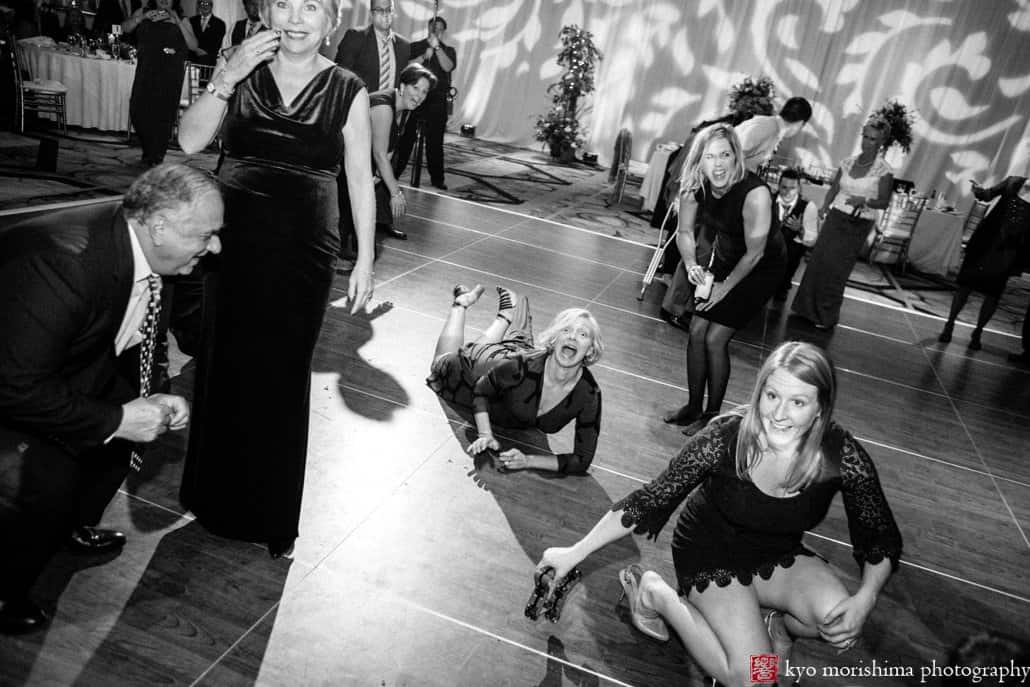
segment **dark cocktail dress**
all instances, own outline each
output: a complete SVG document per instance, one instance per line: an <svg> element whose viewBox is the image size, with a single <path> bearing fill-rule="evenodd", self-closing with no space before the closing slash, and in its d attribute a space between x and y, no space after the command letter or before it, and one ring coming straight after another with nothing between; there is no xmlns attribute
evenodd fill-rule
<svg viewBox="0 0 1030 687"><path fill-rule="evenodd" d="M622 524L655 539L675 510L685 501L672 539L672 553L681 595L688 595L692 588L702 592L711 583L726 587L733 579L748 586L756 574L768 580L777 567L791 567L797 555L816 555L802 544L802 534L822 522L837 491L842 493L855 558L859 565L890 559L895 569L901 556L902 540L869 455L850 433L834 423L827 430L822 447L824 458L822 471L813 483L794 496L784 498L772 497L735 473L736 443L741 418L732 417L715 421L689 441L658 478L612 506L613 511L623 510Z"/></svg>
<svg viewBox="0 0 1030 687"><path fill-rule="evenodd" d="M208 530L223 536L251 541L295 538L298 532L308 435L311 361L328 300L338 242L337 176L344 152L343 130L352 101L363 85L353 74L335 65L317 74L290 105L283 103L270 69L262 64L239 86L229 105L221 133L226 157L219 176L226 209L219 268L205 280L205 341L199 358L189 446L181 492L182 502Z"/></svg>
<svg viewBox="0 0 1030 687"><path fill-rule="evenodd" d="M717 282L723 281L735 267L747 250L743 214L746 196L754 189L765 184L757 175L748 172L742 180L734 185L721 197L715 198L707 181L694 195L698 203L696 222L712 241L714 256L710 255L711 269ZM736 329L742 329L769 301L783 277L786 264L786 251L782 236L775 228L775 220L770 215L770 224L762 258L742 280L720 301L710 309L694 312L695 316Z"/></svg>
<svg viewBox="0 0 1030 687"><path fill-rule="evenodd" d="M995 297L1000 297L1010 276L1017 275L1030 266L1030 203L1019 197L1019 192L1025 182L1025 177L1008 177L996 193L1002 197L975 230L967 245L964 258L957 279L958 283L980 293Z"/></svg>

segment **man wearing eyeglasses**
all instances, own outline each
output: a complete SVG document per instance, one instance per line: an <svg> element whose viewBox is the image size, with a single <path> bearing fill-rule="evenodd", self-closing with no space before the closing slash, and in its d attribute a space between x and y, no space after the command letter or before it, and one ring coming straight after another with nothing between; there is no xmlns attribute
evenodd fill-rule
<svg viewBox="0 0 1030 687"><path fill-rule="evenodd" d="M339 65L353 72L362 79L369 93L398 87L400 71L409 63L410 42L392 31L394 8L391 0L370 0L371 24L364 29L348 29L340 41L335 61ZM346 180L342 171L338 179L341 203L340 209L341 257L351 259L356 256L349 245L350 225L346 218L351 210L342 203L347 199ZM407 238L406 233L391 225L386 235L402 240Z"/></svg>
<svg viewBox="0 0 1030 687"><path fill-rule="evenodd" d="M337 64L353 72L363 80L369 93L398 86L400 72L409 61L410 42L392 31L394 12L392 0L371 0L371 25L362 29L348 29L341 40L335 60Z"/></svg>

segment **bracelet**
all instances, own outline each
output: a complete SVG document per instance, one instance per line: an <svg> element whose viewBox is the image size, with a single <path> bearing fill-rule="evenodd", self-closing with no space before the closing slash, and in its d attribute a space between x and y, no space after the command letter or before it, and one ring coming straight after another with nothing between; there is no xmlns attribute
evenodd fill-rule
<svg viewBox="0 0 1030 687"><path fill-rule="evenodd" d="M399 190L397 192L393 194L393 197L399 197L403 198L403 193L401 189L397 189Z"/></svg>

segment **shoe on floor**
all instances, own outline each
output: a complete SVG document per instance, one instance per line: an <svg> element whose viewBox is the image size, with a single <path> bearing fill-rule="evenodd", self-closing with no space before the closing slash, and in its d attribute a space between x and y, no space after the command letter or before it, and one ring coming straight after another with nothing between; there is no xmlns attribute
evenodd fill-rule
<svg viewBox="0 0 1030 687"><path fill-rule="evenodd" d="M8 600L2 603L0 610L0 634L12 635L30 633L41 629L49 623L49 615L36 604L25 598Z"/></svg>
<svg viewBox="0 0 1030 687"><path fill-rule="evenodd" d="M126 538L124 534L115 530L82 526L74 529L68 541L68 548L79 553L88 553L92 554L103 553L120 549L126 544Z"/></svg>
<svg viewBox="0 0 1030 687"><path fill-rule="evenodd" d="M400 240L407 240L408 236L406 232L396 229L393 225L381 224L377 224L376 228L387 236Z"/></svg>

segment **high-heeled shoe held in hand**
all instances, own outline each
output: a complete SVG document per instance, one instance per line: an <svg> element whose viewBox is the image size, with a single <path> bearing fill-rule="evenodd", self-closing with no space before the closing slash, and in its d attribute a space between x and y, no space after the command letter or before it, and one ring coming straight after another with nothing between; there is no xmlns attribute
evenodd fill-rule
<svg viewBox="0 0 1030 687"><path fill-rule="evenodd" d="M534 588L525 609L525 616L532 620L538 619L541 609L549 621L558 622L566 599L571 591L581 578L583 573L576 567L554 584L553 592L551 592L551 584L554 577L554 568L547 567L535 573L534 582Z"/></svg>
<svg viewBox="0 0 1030 687"><path fill-rule="evenodd" d="M633 564L619 571L619 580L623 590L620 600L624 598L628 599L632 623L638 630L652 638L662 642L670 640L668 627L660 615L655 610L642 608L640 581L644 572L639 565Z"/></svg>

